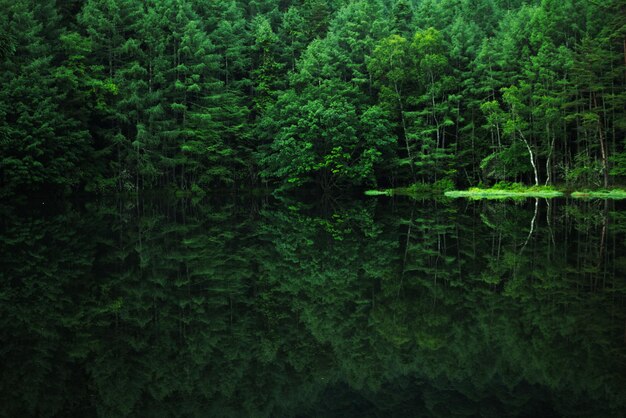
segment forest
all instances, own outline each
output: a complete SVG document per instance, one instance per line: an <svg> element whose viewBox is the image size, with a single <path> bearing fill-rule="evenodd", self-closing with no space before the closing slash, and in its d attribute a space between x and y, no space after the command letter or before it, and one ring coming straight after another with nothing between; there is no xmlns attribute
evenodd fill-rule
<svg viewBox="0 0 626 418"><path fill-rule="evenodd" d="M563 184L574 187L608 187L626 183L626 0L74 0L0 0L0 196L47 192L66 194L133 192L164 189L196 191L260 188L276 190L320 190L333 193L377 187L395 187L419 184L445 188L511 182L538 185Z"/></svg>

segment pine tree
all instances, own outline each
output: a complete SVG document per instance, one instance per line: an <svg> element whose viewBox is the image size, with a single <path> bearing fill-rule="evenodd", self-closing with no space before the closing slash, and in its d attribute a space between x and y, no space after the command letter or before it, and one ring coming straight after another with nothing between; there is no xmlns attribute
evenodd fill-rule
<svg viewBox="0 0 626 418"><path fill-rule="evenodd" d="M46 41L43 24L36 19L37 15L44 16L50 11L48 2L33 2L3 2L0 7L7 12L7 34L14 44L19 53L11 54L0 66L1 79L0 90L0 160L1 175L6 192L35 191L45 187L65 190L79 187L86 177L82 165L92 153L89 135L79 122L64 112L64 94L60 91L53 67L54 58ZM61 29L55 28L55 33L60 33Z"/></svg>
<svg viewBox="0 0 626 418"><path fill-rule="evenodd" d="M269 21L266 17L260 16L253 21L254 31L254 41L255 67L252 73L252 77L254 82L254 90L255 106L257 114L261 114L265 110L272 100L275 92L279 87L279 75L281 66L277 59L278 36L274 33Z"/></svg>

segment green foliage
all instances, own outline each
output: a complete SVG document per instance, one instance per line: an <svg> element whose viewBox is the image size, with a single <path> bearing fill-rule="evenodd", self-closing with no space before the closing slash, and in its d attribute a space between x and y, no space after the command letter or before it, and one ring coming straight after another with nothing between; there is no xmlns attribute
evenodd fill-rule
<svg viewBox="0 0 626 418"><path fill-rule="evenodd" d="M592 160L587 154L576 154L573 166L564 166L564 174L563 176L568 185L571 185L575 187L586 186L592 186L599 187L601 184L602 169L600 161Z"/></svg>
<svg viewBox="0 0 626 418"><path fill-rule="evenodd" d="M262 154L260 161L264 169L261 174L266 178L281 178L289 184L297 185L316 177L325 190L347 184L374 183L374 167L380 160L386 147L390 146L393 140L386 122L386 113L377 106L359 108L353 102L332 94L337 91L352 89L349 85L335 80L314 89L307 89L299 94L292 90L284 92L278 99L276 104L261 123L267 136L274 139Z"/></svg>
<svg viewBox="0 0 626 418"><path fill-rule="evenodd" d="M617 153L612 156L611 161L612 162L611 175L616 176L622 177L626 176L626 152L620 152L622 153Z"/></svg>
<svg viewBox="0 0 626 418"><path fill-rule="evenodd" d="M491 181L513 181L539 185L565 182L576 187L606 187L623 179L626 125L626 80L623 75L624 1L591 2L560 1L422 0L201 1L197 0L58 0L0 0L0 171L3 195L36 192L116 192L168 188L188 191L194 184L204 188L218 188L318 186L326 191L379 185L387 189L417 183L432 184L444 178L465 185Z"/></svg>

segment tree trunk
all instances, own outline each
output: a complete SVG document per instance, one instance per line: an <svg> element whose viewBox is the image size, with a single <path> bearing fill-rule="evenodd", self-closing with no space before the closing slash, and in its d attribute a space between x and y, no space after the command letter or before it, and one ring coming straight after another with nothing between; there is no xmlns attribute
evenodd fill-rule
<svg viewBox="0 0 626 418"><path fill-rule="evenodd" d="M602 120L602 116L597 114L598 118L598 132L601 151L602 163L603 174L604 182L604 187L607 188L609 183L608 166L608 159L606 145L604 136L604 132ZM593 99L594 105L596 109L598 108L597 97L596 93L593 93Z"/></svg>
<svg viewBox="0 0 626 418"><path fill-rule="evenodd" d="M551 161L556 139L556 133L553 133L549 153L546 160L546 172L547 176L545 184L546 186L550 184L551 182L552 172ZM548 135L548 139L550 135L550 133L549 124L546 124L546 131Z"/></svg>
<svg viewBox="0 0 626 418"><path fill-rule="evenodd" d="M402 100L400 92L396 82L394 84L394 88L396 92L400 112L401 120L403 131L403 135L407 153L409 160L411 173L414 183L416 180L413 165L413 160L407 135L406 121L405 120Z"/></svg>
<svg viewBox="0 0 626 418"><path fill-rule="evenodd" d="M522 132L518 130L519 133L528 150L529 155L531 164L533 169L535 181L535 185L539 187L539 179L538 170L536 165L533 151L525 137Z"/></svg>

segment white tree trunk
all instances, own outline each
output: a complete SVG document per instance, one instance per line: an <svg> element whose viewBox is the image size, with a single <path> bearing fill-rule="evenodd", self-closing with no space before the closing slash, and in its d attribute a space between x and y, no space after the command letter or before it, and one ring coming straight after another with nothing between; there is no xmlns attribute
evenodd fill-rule
<svg viewBox="0 0 626 418"><path fill-rule="evenodd" d="M535 181L535 185L539 187L539 179L538 170L535 162L534 155L534 154L528 142L525 137L521 131L518 131L520 135L528 150L531 164L533 168Z"/></svg>

